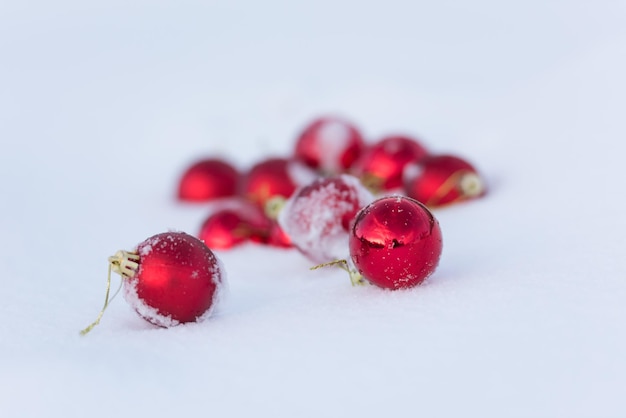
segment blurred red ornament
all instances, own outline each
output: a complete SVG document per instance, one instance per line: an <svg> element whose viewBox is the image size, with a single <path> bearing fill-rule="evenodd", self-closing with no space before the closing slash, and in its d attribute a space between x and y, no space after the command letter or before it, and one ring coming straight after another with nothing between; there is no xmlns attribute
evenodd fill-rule
<svg viewBox="0 0 626 418"><path fill-rule="evenodd" d="M436 207L454 203L478 197L485 193L484 183L474 167L466 161L458 157L450 155L429 156L418 164L407 167L405 171L405 188L406 194L430 207Z"/></svg>
<svg viewBox="0 0 626 418"><path fill-rule="evenodd" d="M240 175L236 169L226 161L219 159L206 159L197 162L190 166L183 174L179 182L178 191L178 199L186 201L202 202L224 197L232 196L237 194L239 185Z"/></svg>
<svg viewBox="0 0 626 418"><path fill-rule="evenodd" d="M207 217L200 230L198 237L213 249L226 250L248 241L278 247L292 247L288 236L284 233L275 220L269 218L261 208L252 202L244 199L233 199L225 202L218 209Z"/></svg>
<svg viewBox="0 0 626 418"><path fill-rule="evenodd" d="M428 155L426 149L415 139L405 136L389 136L384 138L367 148L353 166L352 172L371 190L375 192L392 190L403 187L403 171L407 164L418 162Z"/></svg>
<svg viewBox="0 0 626 418"><path fill-rule="evenodd" d="M442 249L442 237L438 222L427 208L416 200L403 196L387 196L373 202L358 213L351 232L349 244L351 259L360 274L371 283L381 288L392 289L410 288L421 283L434 272L438 264Z"/></svg>
<svg viewBox="0 0 626 418"><path fill-rule="evenodd" d="M327 175L336 174L347 171L359 156L365 147L364 141L361 134L354 125L342 119L331 117L326 117L315 120L306 127L297 140L295 148L295 158L308 166L317 170Z"/></svg>
<svg viewBox="0 0 626 418"><path fill-rule="evenodd" d="M246 241L252 236L254 232L250 223L243 218L241 214L232 209L222 209L210 215L202 224L198 237L201 240L209 247L215 249L229 249Z"/></svg>
<svg viewBox="0 0 626 418"><path fill-rule="evenodd" d="M316 263L323 263L345 258L348 254L348 232L355 216L359 209L372 201L373 197L355 176L343 175L319 178L308 185L298 190L286 203L278 217L278 221L293 243L303 254Z"/></svg>
<svg viewBox="0 0 626 418"><path fill-rule="evenodd" d="M290 238L284 231L281 227L275 220L270 220L270 226L266 234L263 238L261 242L268 245L275 247L284 248L290 248L294 246Z"/></svg>
<svg viewBox="0 0 626 418"><path fill-rule="evenodd" d="M309 170L297 162L283 158L270 158L254 165L243 178L243 192L246 197L264 209L270 199L278 197L287 198L291 196L302 180L302 177L307 178L313 175Z"/></svg>

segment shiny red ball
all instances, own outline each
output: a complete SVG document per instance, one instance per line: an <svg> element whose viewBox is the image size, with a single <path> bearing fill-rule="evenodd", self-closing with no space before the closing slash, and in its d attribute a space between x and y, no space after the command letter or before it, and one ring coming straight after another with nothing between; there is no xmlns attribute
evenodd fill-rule
<svg viewBox="0 0 626 418"><path fill-rule="evenodd" d="M299 189L286 203L278 218L279 223L297 248L313 262L323 263L347 258L348 231L355 216L359 209L371 202L374 196L361 184L357 178L349 175L342 175L320 178L308 185Z"/></svg>
<svg viewBox="0 0 626 418"><path fill-rule="evenodd" d="M478 197L485 193L484 183L474 167L468 162L461 158L450 155L429 156L418 164L409 166L405 171L405 188L406 194L430 207L436 207L455 203Z"/></svg>
<svg viewBox="0 0 626 418"><path fill-rule="evenodd" d="M156 235L139 244L135 252L139 257L138 268L134 276L124 279L124 296L138 314L148 321L158 326L169 327L182 323L193 322L206 317L214 306L224 281L224 273L218 260L213 253L203 242L188 234L176 232L169 232Z"/></svg>
<svg viewBox="0 0 626 418"><path fill-rule="evenodd" d="M254 165L244 177L243 182L243 192L246 197L261 207L264 207L271 198L279 196L285 198L290 197L299 185L299 180L298 176L307 174L302 174L305 168L290 160L283 158L270 158Z"/></svg>
<svg viewBox="0 0 626 418"><path fill-rule="evenodd" d="M359 212L356 218L350 235L349 246L352 261L360 274L371 283L381 288L392 289L410 288L421 283L434 272L438 264L442 249L442 236L438 222L427 208L416 200L403 196L387 196L374 201Z"/></svg>
<svg viewBox="0 0 626 418"><path fill-rule="evenodd" d="M347 121L334 117L326 117L315 120L308 125L300 135L296 142L294 157L308 166L327 175L336 174L347 171L360 155L365 147L365 143L361 134L355 126Z"/></svg>
<svg viewBox="0 0 626 418"><path fill-rule="evenodd" d="M206 159L197 162L190 166L183 174L179 182L178 189L178 199L185 201L202 202L224 197L232 196L237 194L240 178L239 172L229 163L220 159Z"/></svg>
<svg viewBox="0 0 626 418"><path fill-rule="evenodd" d="M353 174L360 178L365 185L375 192L395 190L402 187L403 183L403 171L407 164L418 162L428 155L426 149L415 139L405 136L388 136L368 147L354 165L352 170Z"/></svg>

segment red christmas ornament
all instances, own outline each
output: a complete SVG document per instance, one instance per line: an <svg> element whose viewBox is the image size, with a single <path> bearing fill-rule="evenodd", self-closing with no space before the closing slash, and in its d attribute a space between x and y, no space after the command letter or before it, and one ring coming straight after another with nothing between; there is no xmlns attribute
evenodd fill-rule
<svg viewBox="0 0 626 418"><path fill-rule="evenodd" d="M407 195L422 202L429 207L436 207L454 203L478 197L485 193L484 183L474 167L469 163L461 158L450 155L429 156L418 164L409 166L405 171L405 190Z"/></svg>
<svg viewBox="0 0 626 418"><path fill-rule="evenodd" d="M221 207L207 217L202 225L198 237L210 248L223 250L230 249L243 243L249 241L261 244L285 248L291 247L291 241L274 219L269 218L260 207L249 201L242 199L234 199L225 202Z"/></svg>
<svg viewBox="0 0 626 418"><path fill-rule="evenodd" d="M109 302L110 271L116 272L122 276L125 298L138 314L148 321L158 326L169 327L184 323L198 321L208 316L214 306L224 283L224 272L220 263L211 250L201 241L187 234L178 232L169 232L156 235L140 243L134 252L119 251L113 256L109 258L110 266L106 300L104 307L95 322L80 333L85 334L98 324Z"/></svg>
<svg viewBox="0 0 626 418"><path fill-rule="evenodd" d="M246 241L250 238L251 232L248 224L236 211L228 209L224 209L211 214L204 222L201 227L198 237L208 246L214 249L229 249Z"/></svg>
<svg viewBox="0 0 626 418"><path fill-rule="evenodd" d="M225 202L215 212L211 213L203 223L200 229L198 236L206 245L213 249L229 249L250 240L261 242L265 241L271 226L271 222L259 207L251 202L243 199L232 199Z"/></svg>
<svg viewBox="0 0 626 418"><path fill-rule="evenodd" d="M178 199L185 201L202 202L224 197L232 196L237 194L238 190L240 176L237 170L227 162L220 159L206 159L197 162L189 167L184 173L179 181L178 192Z"/></svg>
<svg viewBox="0 0 626 418"><path fill-rule="evenodd" d="M412 138L404 136L388 136L367 148L354 165L352 171L368 188L376 193L382 191L388 191L401 188L403 184L402 178L404 169L407 164L420 161L427 155L426 149L418 142Z"/></svg>
<svg viewBox="0 0 626 418"><path fill-rule="evenodd" d="M354 177L346 174L330 177L320 178L300 189L288 200L278 217L278 222L291 239L293 244L308 258L317 263L322 263L341 259L347 257L348 232L352 222L358 210L373 200L373 195Z"/></svg>
<svg viewBox="0 0 626 418"><path fill-rule="evenodd" d="M246 197L264 209L270 199L277 197L287 198L290 197L302 181L307 181L315 175L310 170L298 163L284 158L271 158L255 164L244 177L243 182L243 192Z"/></svg>
<svg viewBox="0 0 626 418"><path fill-rule="evenodd" d="M389 196L378 199L362 209L357 215L350 235L349 244L351 259L359 273L371 283L381 288L392 289L410 288L421 283L433 273L438 264L442 249L442 237L438 222L427 208L416 200L403 196Z"/></svg>
<svg viewBox="0 0 626 418"><path fill-rule="evenodd" d="M363 151L365 145L362 136L355 126L344 120L332 116L315 120L304 129L297 140L295 150L295 158L310 167L320 171L324 174L336 174L347 171Z"/></svg>
<svg viewBox="0 0 626 418"><path fill-rule="evenodd" d="M276 221L277 220L271 220L269 229L267 233L260 242L274 247L283 248L290 248L294 246L290 238Z"/></svg>

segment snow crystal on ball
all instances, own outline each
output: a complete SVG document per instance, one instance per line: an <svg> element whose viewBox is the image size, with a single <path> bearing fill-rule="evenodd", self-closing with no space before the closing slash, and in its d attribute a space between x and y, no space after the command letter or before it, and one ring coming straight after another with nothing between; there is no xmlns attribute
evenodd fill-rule
<svg viewBox="0 0 626 418"><path fill-rule="evenodd" d="M164 238L162 233L149 238L142 243L138 249L139 256L146 256L156 249L162 250L170 246L174 246L178 244L178 243L172 235L167 234ZM169 240L172 244L168 244L165 239Z"/></svg>
<svg viewBox="0 0 626 418"><path fill-rule="evenodd" d="M211 307L204 313L197 318L196 322L201 322L212 316L219 307L229 291L226 270L221 260L214 254L216 264L212 270L212 279L216 286L212 299Z"/></svg>
<svg viewBox="0 0 626 418"><path fill-rule="evenodd" d="M172 318L171 315L162 315L157 309L146 304L138 295L136 287L138 282L137 278L136 279L124 280L124 298L135 311L146 320L158 326L169 328L180 324L180 322Z"/></svg>
<svg viewBox="0 0 626 418"><path fill-rule="evenodd" d="M359 209L371 202L374 198L371 193L364 188L356 177L346 175L341 175L333 177L322 178L305 187L300 189L289 199L278 217L279 224L289 236L296 247L310 259L317 263L321 263L348 258L348 233L351 223Z"/></svg>

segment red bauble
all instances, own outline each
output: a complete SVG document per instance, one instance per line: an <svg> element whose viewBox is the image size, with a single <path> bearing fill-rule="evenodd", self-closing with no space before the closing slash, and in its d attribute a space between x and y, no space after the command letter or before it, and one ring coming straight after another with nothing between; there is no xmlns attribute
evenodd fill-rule
<svg viewBox="0 0 626 418"><path fill-rule="evenodd" d="M392 289L410 288L421 283L433 273L438 264L442 249L442 237L438 222L427 208L416 200L403 196L387 196L374 201L359 212L356 218L350 235L349 246L352 261L360 274L371 283L381 288Z"/></svg>
<svg viewBox="0 0 626 418"><path fill-rule="evenodd" d="M426 149L416 140L412 138L404 136L388 136L367 148L354 165L352 172L369 188L375 192L393 190L402 187L402 182L403 170L407 164L421 161L427 154Z"/></svg>
<svg viewBox="0 0 626 418"><path fill-rule="evenodd" d="M326 117L315 120L306 127L297 140L295 150L295 158L312 168L320 171L325 174L336 174L347 171L363 151L365 145L362 136L355 126L344 120L333 117Z"/></svg>
<svg viewBox="0 0 626 418"><path fill-rule="evenodd" d="M283 248L289 248L294 247L290 237L288 236L277 222L276 220L271 220L269 229L266 235L261 238L260 242L274 247Z"/></svg>
<svg viewBox="0 0 626 418"><path fill-rule="evenodd" d="M243 199L232 199L226 202L214 212L209 215L203 223L198 234L198 238L203 241L206 245L213 249L229 249L250 240L263 242L268 234L271 226L271 222L259 207L251 202Z"/></svg>
<svg viewBox="0 0 626 418"><path fill-rule="evenodd" d="M209 215L202 225L198 236L209 248L224 250L234 247L248 241L278 247L287 248L292 246L289 238L283 231L275 220L269 218L260 207L245 199L233 199L224 202L216 211Z"/></svg>
<svg viewBox="0 0 626 418"><path fill-rule="evenodd" d="M302 181L307 181L315 175L311 171L297 162L283 158L270 158L254 165L244 177L243 182L243 192L246 197L261 207L264 208L269 200L276 197L281 197L286 198L290 197Z"/></svg>
<svg viewBox="0 0 626 418"><path fill-rule="evenodd" d="M186 201L201 202L236 195L238 191L240 176L237 170L227 162L220 159L206 159L197 162L189 167L184 173L179 181L178 192L178 199Z"/></svg>
<svg viewBox="0 0 626 418"><path fill-rule="evenodd" d="M169 327L182 323L193 322L205 317L211 312L224 282L224 273L220 263L213 253L203 242L188 234L176 232L169 232L156 235L139 244L133 253L120 252L110 259L116 271L124 276L124 296L130 304L144 319L158 326Z"/></svg>
<svg viewBox="0 0 626 418"><path fill-rule="evenodd" d="M211 214L204 222L201 227L198 237L208 246L214 249L229 249L246 241L250 238L251 232L248 224L236 211L228 209L224 209Z"/></svg>
<svg viewBox="0 0 626 418"><path fill-rule="evenodd" d="M279 224L291 239L292 243L308 258L317 263L323 263L346 258L347 254L348 234L351 224L358 210L373 200L373 196L362 185L356 177L344 174L336 176L317 179L312 183L300 189L287 201L278 218Z"/></svg>
<svg viewBox="0 0 626 418"><path fill-rule="evenodd" d="M450 155L440 155L425 158L418 164L409 166L405 171L405 190L407 195L420 201L430 207L435 207L458 202L478 197L485 193L484 184L476 170L470 163L458 157Z"/></svg>

